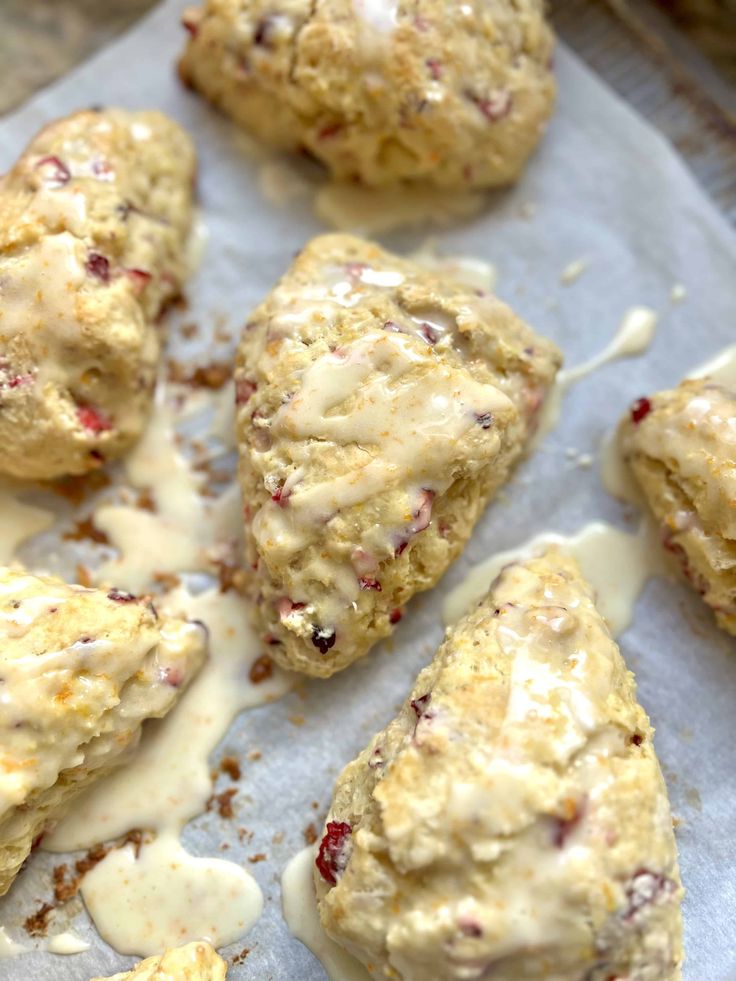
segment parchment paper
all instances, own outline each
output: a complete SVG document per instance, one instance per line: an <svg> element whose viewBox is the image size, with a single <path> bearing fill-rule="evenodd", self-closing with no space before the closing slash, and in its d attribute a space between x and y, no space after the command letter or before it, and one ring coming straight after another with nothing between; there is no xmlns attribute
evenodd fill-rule
<svg viewBox="0 0 736 981"><path fill-rule="evenodd" d="M571 365L603 347L629 305L646 303L662 313L658 335L646 357L609 366L575 387L564 403L562 423L517 475L502 501L489 508L465 554L435 592L413 602L392 641L329 682L313 682L281 702L243 714L224 741L223 750L241 756L258 747L262 759L245 764L237 821L225 822L209 814L191 824L184 840L197 853L218 854L223 839L231 845L226 857L237 861L254 852L267 852L268 860L251 867L266 896L264 915L247 938L224 955L251 947L247 960L231 969L232 978L317 979L325 975L310 953L289 935L281 916L279 878L286 861L304 845L303 828L323 815L336 773L390 717L441 638L440 599L472 563L545 529L572 531L595 517L631 526L634 518L602 491L596 468L576 468L564 451L595 453L600 439L633 397L676 382L690 368L733 340L736 323L736 238L664 141L583 68L571 53L558 52L559 110L542 147L517 189L496 195L487 211L441 234L440 249L488 258L499 268L499 294L533 325L559 343ZM687 587L656 580L649 584L621 644L657 730L656 742L676 814L686 901L687 980L719 981L736 966L736 833L733 747L736 743L736 643L713 626L710 615ZM184 40L177 21L183 0L169 0L120 41L0 124L0 169L10 164L33 133L50 118L93 104L162 108L183 123L196 137L201 160L200 195L211 237L200 271L189 287L190 317L209 333L224 320L234 337L251 309L286 267L296 248L321 229L305 197L280 208L264 199L257 186L258 165L246 154L230 123L177 83L173 61ZM0 962L0 976L8 981L32 978L83 979L124 969L134 959L121 957L99 940L82 910L69 926L93 944L89 951L67 959L42 952ZM0 921L18 938L20 922L49 894L50 869L60 858L39 853L0 905ZM591 265L578 282L563 289L558 282L563 265L585 255ZM418 246L424 234L416 231L384 237L384 243L403 251ZM674 283L685 284L688 298L675 307L668 298ZM235 830L243 825L254 833L251 842L240 843ZM191 348L203 364L224 349L197 352ZM305 718L302 726L288 721L296 712Z"/></svg>

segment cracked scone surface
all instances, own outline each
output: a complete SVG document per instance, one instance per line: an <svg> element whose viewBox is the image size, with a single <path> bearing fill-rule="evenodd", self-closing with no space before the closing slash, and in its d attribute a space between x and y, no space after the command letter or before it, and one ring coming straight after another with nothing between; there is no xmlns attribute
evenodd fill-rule
<svg viewBox="0 0 736 981"><path fill-rule="evenodd" d="M95 978L91 981L150 981L225 981L227 974L227 964L208 943L200 941L188 944L181 947L168 950L163 954L147 958L139 963L134 969L128 972L123 972L107 978Z"/></svg>
<svg viewBox="0 0 736 981"><path fill-rule="evenodd" d="M148 718L161 718L172 708L204 660L207 634L201 624L157 616L151 605L117 589L106 592L67 584L56 578L39 577L0 568L0 674L3 694L0 710L0 896L7 891L35 841L60 815L75 794L125 759L140 737L142 723Z"/></svg>
<svg viewBox="0 0 736 981"><path fill-rule="evenodd" d="M713 610L719 626L736 635L736 393L706 379L683 381L677 388L637 401L622 423L619 436L621 451L660 527L663 546L674 557L688 580Z"/></svg>
<svg viewBox="0 0 736 981"><path fill-rule="evenodd" d="M374 976L415 981L486 978L496 981L606 981L614 976L637 981L669 981L680 977L681 949L680 883L670 809L647 717L636 701L635 684L574 560L552 549L537 558L508 566L476 609L451 629L431 664L421 672L399 714L339 776L314 872L322 922L328 933L370 967Z"/></svg>
<svg viewBox="0 0 736 981"><path fill-rule="evenodd" d="M449 188L499 186L515 179L537 143L554 104L555 86L550 66L554 40L540 0L477 0L457 5L440 0L316 0L294 0L276 5L270 0L207 0L203 7L188 9L183 20L191 35L179 66L182 78L259 139L278 148L306 149L340 178L377 186L420 178Z"/></svg>
<svg viewBox="0 0 736 981"><path fill-rule="evenodd" d="M156 322L165 305L179 294L187 272L186 245L192 220L195 157L191 140L178 125L159 112L83 111L51 123L35 137L18 161L0 181L0 439L4 448L0 471L20 478L45 480L85 472L124 452L140 434L149 413L161 340Z"/></svg>
<svg viewBox="0 0 736 981"><path fill-rule="evenodd" d="M282 665L314 675L329 675L363 655L401 619L403 605L417 592L431 587L462 549L482 511L521 454L561 359L554 345L535 334L495 297L476 292L355 237L330 234L313 240L254 314L243 332L236 368L237 429L246 524L246 544L256 619L270 654Z"/></svg>

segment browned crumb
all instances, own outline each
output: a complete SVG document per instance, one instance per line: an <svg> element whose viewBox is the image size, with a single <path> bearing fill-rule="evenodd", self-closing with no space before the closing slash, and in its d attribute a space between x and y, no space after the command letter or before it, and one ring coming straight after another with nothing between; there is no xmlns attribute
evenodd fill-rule
<svg viewBox="0 0 736 981"><path fill-rule="evenodd" d="M175 574L166 572L154 572L153 577L154 581L162 585L167 589L173 589L179 586L181 583L180 577Z"/></svg>
<svg viewBox="0 0 736 981"><path fill-rule="evenodd" d="M305 725L305 719L303 715L299 714L292 714L288 716L289 721L294 725L299 727Z"/></svg>
<svg viewBox="0 0 736 981"><path fill-rule="evenodd" d="M318 837L318 833L314 823L310 823L304 830L304 837L306 844L311 845L317 841Z"/></svg>
<svg viewBox="0 0 736 981"><path fill-rule="evenodd" d="M180 326L179 330L182 336L187 339L191 339L199 333L199 328L197 324L193 322L189 322Z"/></svg>
<svg viewBox="0 0 736 981"><path fill-rule="evenodd" d="M273 835L272 839L272 843L278 845L283 841L284 837L284 832L278 832Z"/></svg>
<svg viewBox="0 0 736 981"><path fill-rule="evenodd" d="M50 916L54 910L54 906L49 903L43 903L35 913L26 918L23 925L26 932L32 936L36 936L45 935L48 929Z"/></svg>
<svg viewBox="0 0 736 981"><path fill-rule="evenodd" d="M237 829L238 840L242 843L246 838L249 842L252 838L254 833L243 827Z"/></svg>
<svg viewBox="0 0 736 981"><path fill-rule="evenodd" d="M79 562L76 566L76 580L78 584L86 588L92 587L93 583L92 577L89 569L84 565Z"/></svg>
<svg viewBox="0 0 736 981"><path fill-rule="evenodd" d="M248 861L253 864L259 863L267 859L267 855L264 853L257 853L248 857Z"/></svg>
<svg viewBox="0 0 736 981"><path fill-rule="evenodd" d="M136 508L152 512L156 512L156 505L150 491L146 490L139 493L136 499L135 504Z"/></svg>
<svg viewBox="0 0 736 981"><path fill-rule="evenodd" d="M73 880L67 881L68 864L63 863L53 869L52 873L53 877L54 899L56 903L61 904L73 898L76 894L78 890L78 884Z"/></svg>
<svg viewBox="0 0 736 981"><path fill-rule="evenodd" d="M238 791L234 788L230 788L218 794L213 794L208 801L206 806L208 811L216 809L221 818L230 819L234 817L233 798L237 795Z"/></svg>
<svg viewBox="0 0 736 981"><path fill-rule="evenodd" d="M237 758L233 756L224 756L220 763L220 770L229 776L231 780L236 781L241 778L241 771L240 764Z"/></svg>
<svg viewBox="0 0 736 981"><path fill-rule="evenodd" d="M186 366L175 360L169 360L168 365L168 378L171 382L188 384L192 386L216 390L222 388L232 376L232 365L227 362L212 362L207 365L194 367Z"/></svg>
<svg viewBox="0 0 736 981"><path fill-rule="evenodd" d="M254 684L259 684L271 677L273 673L273 663L270 657L264 654L258 657L251 666L249 673L250 680Z"/></svg>
<svg viewBox="0 0 736 981"><path fill-rule="evenodd" d="M111 479L104 470L94 470L87 475L69 476L48 484L48 489L54 493L68 500L74 505L78 505L89 495L110 485Z"/></svg>
<svg viewBox="0 0 736 981"><path fill-rule="evenodd" d="M240 566L223 561L216 561L217 573L219 581L219 589L222 594L231 589L241 592L244 588L246 576L245 572Z"/></svg>
<svg viewBox="0 0 736 981"><path fill-rule="evenodd" d="M255 749L250 751L247 755L247 759L250 761L256 761L261 759L262 755L260 750Z"/></svg>
<svg viewBox="0 0 736 981"><path fill-rule="evenodd" d="M63 539L69 541L80 541L87 540L102 544L109 544L109 539L106 533L95 526L93 516L87 516L86 518L78 519L75 523L73 528L63 533Z"/></svg>
<svg viewBox="0 0 736 981"><path fill-rule="evenodd" d="M311 805L313 809L318 810L320 806L318 801L312 801Z"/></svg>
<svg viewBox="0 0 736 981"><path fill-rule="evenodd" d="M243 948L238 954L234 956L231 962L233 966L240 964L245 960L250 952L250 948Z"/></svg>

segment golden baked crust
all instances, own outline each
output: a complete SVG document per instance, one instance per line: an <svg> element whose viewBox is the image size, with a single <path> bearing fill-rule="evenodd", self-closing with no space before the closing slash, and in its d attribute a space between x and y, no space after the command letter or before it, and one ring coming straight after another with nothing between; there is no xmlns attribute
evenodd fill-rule
<svg viewBox="0 0 736 981"><path fill-rule="evenodd" d="M151 604L117 590L106 592L67 584L53 577L39 577L0 568L0 675L3 695L0 704L0 896L7 891L38 837L56 820L77 793L122 761L138 742L145 719L163 717L174 705L205 658L206 632L202 625L158 616Z"/></svg>
<svg viewBox="0 0 736 981"><path fill-rule="evenodd" d="M620 426L621 451L661 528L663 546L676 560L683 573L714 612L718 626L736 635L736 395L706 378L682 382L678 387L637 401Z"/></svg>
<svg viewBox="0 0 736 981"><path fill-rule="evenodd" d="M48 124L33 140L12 169L0 181L0 440L3 446L0 471L19 478L44 479L86 472L127 449L143 429L150 407L160 343L156 322L164 306L179 294L186 275L185 247L191 224L195 157L191 141L179 126L159 112L83 111Z"/></svg>
<svg viewBox="0 0 736 981"><path fill-rule="evenodd" d="M377 186L421 178L446 187L486 187L514 181L539 139L553 108L555 85L550 66L554 37L545 19L543 0L472 0L468 3L448 3L443 0L286 0L275 7L271 0L206 0L202 8L187 10L183 20L191 35L179 65L182 78L263 142L285 149L305 148L340 178Z"/></svg>
<svg viewBox="0 0 736 981"><path fill-rule="evenodd" d="M555 346L530 331L505 305L351 236L327 235L313 240L253 315L243 333L236 366L238 443L255 614L270 654L282 665L315 675L331 675L367 652L401 618L401 608L417 592L431 587L461 551L483 509L518 460L561 359Z"/></svg>
<svg viewBox="0 0 736 981"><path fill-rule="evenodd" d="M680 881L668 797L652 744L652 728L636 697L634 681L574 561L552 549L540 557L506 567L479 606L452 629L430 665L422 671L398 715L339 776L314 872L322 922L329 935L370 967L374 976L413 981L441 981L493 977L494 981L601 981L614 977L640 981L670 981L680 977L681 947Z"/></svg>
<svg viewBox="0 0 736 981"><path fill-rule="evenodd" d="M163 954L150 957L142 961L131 972L123 972L107 978L97 977L91 981L169 981L225 981L227 974L227 964L207 942L198 941L181 947L168 950Z"/></svg>

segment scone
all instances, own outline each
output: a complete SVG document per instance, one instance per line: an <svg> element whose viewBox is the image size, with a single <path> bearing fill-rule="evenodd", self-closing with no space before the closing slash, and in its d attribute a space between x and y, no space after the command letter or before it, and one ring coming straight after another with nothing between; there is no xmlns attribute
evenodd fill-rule
<svg viewBox="0 0 736 981"><path fill-rule="evenodd" d="M323 677L347 666L393 629L404 604L417 592L431 587L461 551L483 509L521 454L561 359L555 346L536 335L494 296L479 294L352 236L328 235L313 240L254 314L244 330L236 366L237 425L247 544L257 621L270 654L283 666Z"/></svg>
<svg viewBox="0 0 736 981"><path fill-rule="evenodd" d="M91 981L125 981L125 979L138 979L138 981L225 981L227 970L227 964L208 943L199 941L178 948L167 950L164 954L150 957L142 961L130 972L119 973L108 978L96 978Z"/></svg>
<svg viewBox="0 0 736 981"><path fill-rule="evenodd" d="M186 11L183 22L191 35L179 66L182 79L265 143L283 149L308 151L340 179L381 186L418 178L448 188L480 188L505 184L516 179L540 137L553 108L556 87L551 69L553 34L544 17L544 0L473 0L467 3L448 3L443 0L294 0L274 5L273 0L206 0L202 7Z"/></svg>
<svg viewBox="0 0 736 981"><path fill-rule="evenodd" d="M664 548L674 556L689 581L713 610L718 625L736 635L736 395L706 378L683 382L676 388L637 401L621 424L619 435L621 451L661 528Z"/></svg>
<svg viewBox="0 0 736 981"><path fill-rule="evenodd" d="M452 629L430 665L422 671L398 715L339 776L316 862L315 879L322 923L329 935L369 966L374 976L406 981L455 981L486 978L496 981L673 981L681 976L681 890L669 802L652 743L652 727L636 699L634 682L574 560L552 550L536 558L506 567L479 606Z"/></svg>
<svg viewBox="0 0 736 981"><path fill-rule="evenodd" d="M151 604L116 590L106 592L67 584L59 580L0 569L0 854L0 895L6 893L37 838L60 817L73 796L125 759L138 742L144 720L162 717L172 708L204 660L207 631L198 623L159 617Z"/></svg>
<svg viewBox="0 0 736 981"><path fill-rule="evenodd" d="M16 164L0 181L0 442L0 471L19 478L44 480L88 471L125 451L142 432L150 407L161 338L156 322L165 306L179 294L187 271L186 246L192 220L195 155L190 139L179 126L159 112L83 111L51 123L36 136Z"/></svg>

